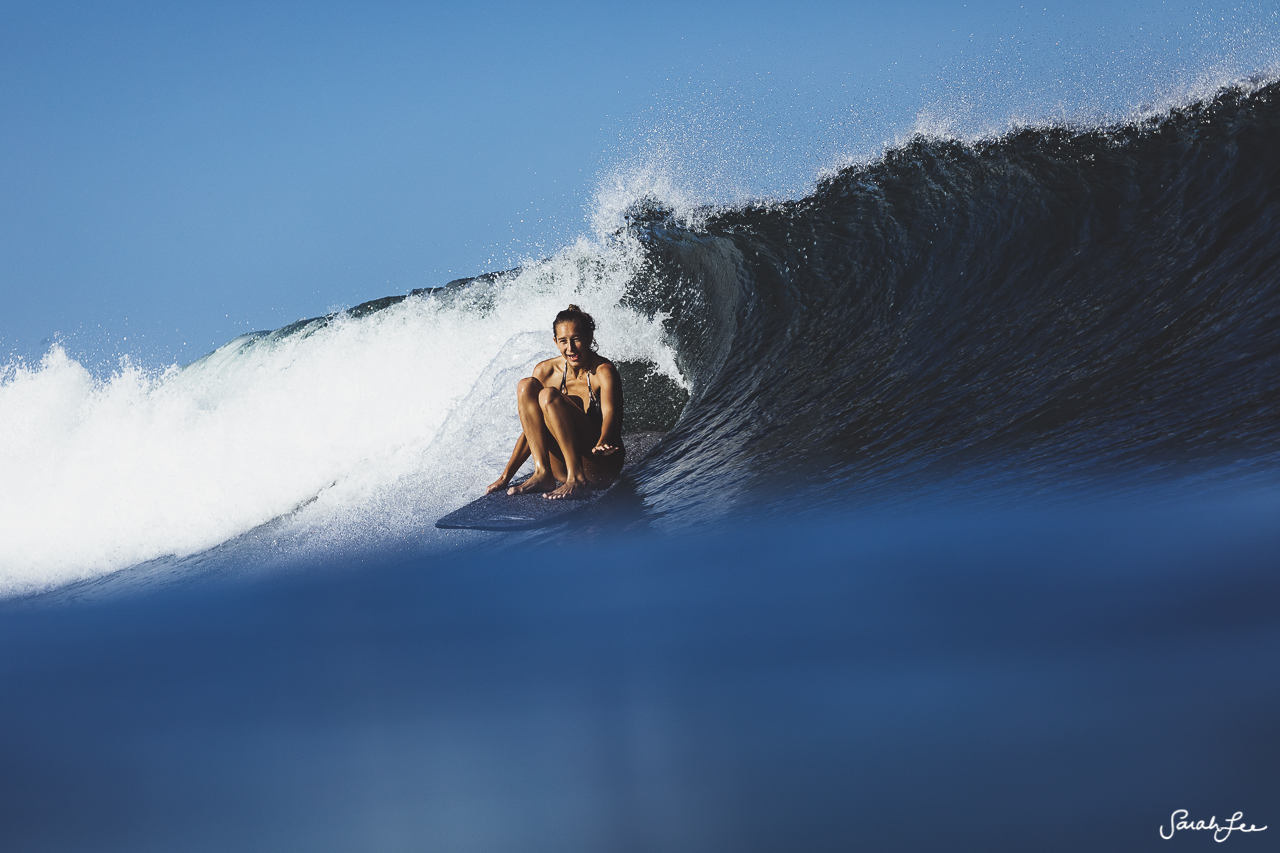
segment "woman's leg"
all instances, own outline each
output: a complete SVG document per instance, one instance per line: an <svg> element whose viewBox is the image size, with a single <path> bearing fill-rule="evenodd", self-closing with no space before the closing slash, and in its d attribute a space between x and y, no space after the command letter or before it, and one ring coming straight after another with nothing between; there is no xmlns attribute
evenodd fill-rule
<svg viewBox="0 0 1280 853"><path fill-rule="evenodd" d="M539 380L530 377L519 381L517 388L517 407L523 430L535 467L534 474L522 483L508 489L508 494L547 491L555 488L557 484L552 467L550 442L555 441L546 428L542 407L539 402L539 394L545 390Z"/></svg>
<svg viewBox="0 0 1280 853"><path fill-rule="evenodd" d="M546 498L555 499L567 497L590 484L584 472L582 456L589 422L582 410L555 388L543 388L538 395L538 402L543 414L543 422L558 446L565 468L565 474L562 485L546 494Z"/></svg>
<svg viewBox="0 0 1280 853"><path fill-rule="evenodd" d="M615 478L622 463L621 454L598 461L588 456L599 430L598 424L593 425L582 410L557 389L544 387L536 378L526 378L519 383L517 390L518 411L535 466L534 474L520 485L510 487L508 495L548 491L547 497L557 499L570 496L576 491L593 484L606 485Z"/></svg>

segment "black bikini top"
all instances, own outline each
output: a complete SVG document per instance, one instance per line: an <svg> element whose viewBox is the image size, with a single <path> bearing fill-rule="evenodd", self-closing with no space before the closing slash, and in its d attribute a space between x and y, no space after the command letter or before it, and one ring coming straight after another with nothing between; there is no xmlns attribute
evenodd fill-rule
<svg viewBox="0 0 1280 853"><path fill-rule="evenodd" d="M603 416L599 400L591 385L591 374L588 370L586 376L589 403L586 412L590 416L599 417ZM562 368L562 381L560 390L562 394L567 394L567 377L568 361L566 357L564 368Z"/></svg>

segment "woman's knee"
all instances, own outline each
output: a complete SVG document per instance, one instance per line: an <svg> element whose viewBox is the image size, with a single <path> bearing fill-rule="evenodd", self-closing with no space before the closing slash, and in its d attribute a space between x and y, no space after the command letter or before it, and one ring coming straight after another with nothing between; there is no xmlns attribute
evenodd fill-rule
<svg viewBox="0 0 1280 853"><path fill-rule="evenodd" d="M517 386L517 396L519 399L528 398L536 398L543 388L542 384L538 379L531 377L521 379Z"/></svg>
<svg viewBox="0 0 1280 853"><path fill-rule="evenodd" d="M539 405L545 409L548 405L552 405L555 401L560 400L562 396L559 389L543 387L538 393L537 397Z"/></svg>

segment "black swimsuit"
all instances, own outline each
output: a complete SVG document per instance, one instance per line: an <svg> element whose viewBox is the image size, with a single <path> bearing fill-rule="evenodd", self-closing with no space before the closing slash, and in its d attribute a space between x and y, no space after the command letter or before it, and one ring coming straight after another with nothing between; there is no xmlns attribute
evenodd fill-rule
<svg viewBox="0 0 1280 853"><path fill-rule="evenodd" d="M625 451L620 442L616 453L599 459L592 464L600 465L602 470L614 472L607 475L610 483L622 465L625 458ZM588 396L587 417L600 426L603 426L603 411L598 397L591 385L591 375L588 370L587 375ZM567 359L562 374L561 393L567 395L567 371L568 363ZM586 458L594 458L592 453L587 453Z"/></svg>
<svg viewBox="0 0 1280 853"><path fill-rule="evenodd" d="M588 371L586 375L589 402L586 411L587 416L593 419L603 420L603 412L598 398L591 385L590 372ZM560 391L567 396L567 375L568 361L566 357L566 362L562 374L562 381Z"/></svg>

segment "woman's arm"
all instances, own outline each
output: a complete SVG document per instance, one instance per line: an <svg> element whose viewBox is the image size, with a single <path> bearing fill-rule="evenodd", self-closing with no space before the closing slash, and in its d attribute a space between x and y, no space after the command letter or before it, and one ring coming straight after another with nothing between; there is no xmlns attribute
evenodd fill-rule
<svg viewBox="0 0 1280 853"><path fill-rule="evenodd" d="M621 448L621 427L623 416L623 405L621 381L616 368L610 363L605 363L595 372L599 383L599 394L602 416L601 435L592 450L592 454L607 455L618 452Z"/></svg>
<svg viewBox="0 0 1280 853"><path fill-rule="evenodd" d="M531 454L526 437L522 431L515 444L511 457L500 478L486 488L485 494L489 494L499 490L505 488Z"/></svg>

